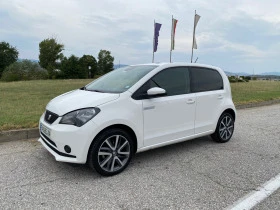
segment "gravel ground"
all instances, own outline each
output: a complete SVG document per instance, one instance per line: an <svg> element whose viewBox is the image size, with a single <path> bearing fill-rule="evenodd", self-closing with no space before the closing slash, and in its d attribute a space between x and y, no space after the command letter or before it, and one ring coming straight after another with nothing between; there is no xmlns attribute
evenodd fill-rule
<svg viewBox="0 0 280 210"><path fill-rule="evenodd" d="M0 209L95 209L222 209L232 204L245 195L280 173L280 104L270 106L239 110L234 135L231 141L225 144L219 144L212 141L209 137L205 137L137 154L128 168L122 173L113 177L102 177L84 165L76 165L57 162L35 139L24 141L5 142L0 144ZM254 209L279 209L280 191L278 190Z"/></svg>

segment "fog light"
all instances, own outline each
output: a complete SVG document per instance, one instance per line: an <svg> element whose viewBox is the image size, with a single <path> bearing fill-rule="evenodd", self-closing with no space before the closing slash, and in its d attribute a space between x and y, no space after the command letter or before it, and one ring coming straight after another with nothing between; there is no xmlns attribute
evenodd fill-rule
<svg viewBox="0 0 280 210"><path fill-rule="evenodd" d="M64 149L66 153L70 153L71 151L71 147L67 145L65 145Z"/></svg>

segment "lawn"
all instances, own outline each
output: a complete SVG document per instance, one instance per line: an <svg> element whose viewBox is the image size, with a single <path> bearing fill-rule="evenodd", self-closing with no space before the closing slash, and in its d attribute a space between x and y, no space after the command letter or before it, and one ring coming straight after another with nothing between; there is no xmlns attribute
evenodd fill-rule
<svg viewBox="0 0 280 210"><path fill-rule="evenodd" d="M231 83L232 94L235 105L238 105L252 103L271 100L276 99L280 99L280 81L265 81L260 80L262 81L255 81L236 83Z"/></svg>
<svg viewBox="0 0 280 210"><path fill-rule="evenodd" d="M37 127L39 119L45 109L45 107L50 100L56 96L71 90L79 88L91 82L93 80L36 80L32 81L10 82L8 83L0 82L0 130L4 130L24 128L28 128Z"/></svg>
<svg viewBox="0 0 280 210"><path fill-rule="evenodd" d="M39 118L44 111L47 103L53 98L58 95L71 90L79 88L92 81L90 80L45 80L41 81L28 81L5 83L0 81L0 131L4 130L37 127ZM231 83L234 103L237 105L262 101L265 101L273 99L280 99L280 81L251 81L247 83Z"/></svg>

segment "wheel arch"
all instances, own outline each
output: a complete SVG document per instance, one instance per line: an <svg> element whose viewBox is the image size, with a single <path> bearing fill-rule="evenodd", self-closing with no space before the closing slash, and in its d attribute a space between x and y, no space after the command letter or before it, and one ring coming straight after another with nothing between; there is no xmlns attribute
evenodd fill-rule
<svg viewBox="0 0 280 210"><path fill-rule="evenodd" d="M236 114L234 110L230 108L227 108L229 109L224 110L220 116L224 114L225 113L227 113L231 114L235 122L236 116Z"/></svg>
<svg viewBox="0 0 280 210"><path fill-rule="evenodd" d="M228 113L232 115L235 122L236 117L236 113L234 109L232 108L227 108L221 112L217 117L216 122L213 126L213 130L215 131L217 127L220 117L225 113Z"/></svg>
<svg viewBox="0 0 280 210"><path fill-rule="evenodd" d="M94 144L94 140L100 135L104 132L110 129L115 128L121 129L127 132L131 135L133 141L134 147L134 151L132 152L136 153L138 146L137 138L136 134L132 128L124 124L114 124L106 127L100 131L99 132L92 141L88 150L88 152L87 157L88 157L90 149L93 145Z"/></svg>

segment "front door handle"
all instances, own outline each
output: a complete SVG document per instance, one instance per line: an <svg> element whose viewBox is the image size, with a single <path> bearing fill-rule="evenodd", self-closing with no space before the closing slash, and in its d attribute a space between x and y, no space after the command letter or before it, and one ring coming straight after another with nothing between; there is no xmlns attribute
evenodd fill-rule
<svg viewBox="0 0 280 210"><path fill-rule="evenodd" d="M187 102L187 104L191 104L195 103L195 100L193 99L188 99Z"/></svg>
<svg viewBox="0 0 280 210"><path fill-rule="evenodd" d="M223 95L218 95L218 99L223 99Z"/></svg>

